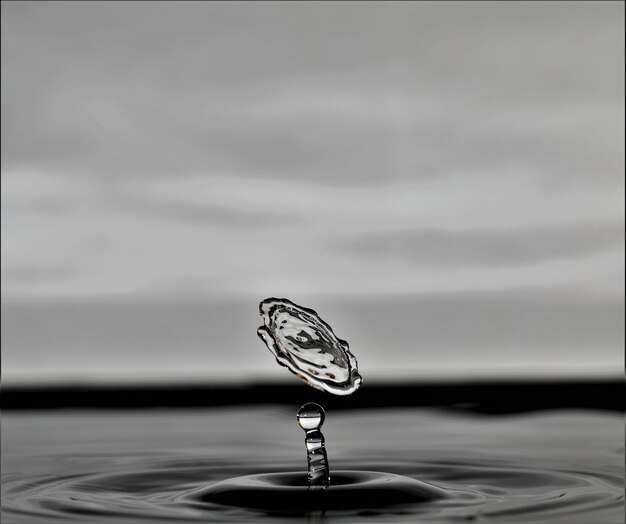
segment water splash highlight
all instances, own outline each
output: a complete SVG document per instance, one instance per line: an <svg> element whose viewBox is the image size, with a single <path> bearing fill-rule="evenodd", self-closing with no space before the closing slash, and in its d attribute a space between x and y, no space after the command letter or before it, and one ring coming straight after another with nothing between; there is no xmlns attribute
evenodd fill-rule
<svg viewBox="0 0 626 524"><path fill-rule="evenodd" d="M288 369L308 385L334 395L351 395L361 386L362 378L358 371L357 361L350 351L348 342L337 337L330 326L314 310L300 306L287 299L267 298L260 303L259 310L265 324L257 329L257 333L275 357L277 362Z"/></svg>

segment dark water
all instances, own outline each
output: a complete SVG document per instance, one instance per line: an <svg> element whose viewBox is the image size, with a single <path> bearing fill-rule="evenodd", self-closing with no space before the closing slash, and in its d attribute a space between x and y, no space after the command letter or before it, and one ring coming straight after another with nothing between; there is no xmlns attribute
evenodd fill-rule
<svg viewBox="0 0 626 524"><path fill-rule="evenodd" d="M348 411L327 410L324 431L331 469L331 484L321 505L306 498L306 458L302 432L295 420L296 407L221 408L198 410L56 411L9 412L2 417L2 522L31 523L62 521L89 522L125 522L154 521L177 522L427 522L624 523L624 418L616 412L568 410L489 416L433 409L413 408ZM266 490L260 505L253 502L259 486ZM221 486L226 499L215 498L216 486ZM232 497L234 484L244 492ZM387 492L380 490L384 478Z"/></svg>

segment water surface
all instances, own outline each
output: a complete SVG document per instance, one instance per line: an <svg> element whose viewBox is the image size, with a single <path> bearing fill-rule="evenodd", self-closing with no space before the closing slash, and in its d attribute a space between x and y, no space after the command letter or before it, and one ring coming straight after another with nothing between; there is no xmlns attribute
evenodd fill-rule
<svg viewBox="0 0 626 524"><path fill-rule="evenodd" d="M624 437L622 416L616 412L585 410L556 410L496 416L429 408L374 409L350 411L328 410L324 433L332 470L382 471L424 482L453 495L415 504L293 512L244 508L210 503L197 496L209 485L239 476L293 471L306 482L306 457L301 430L294 419L298 406L259 406L179 410L73 410L10 412L3 415L2 462L2 521L34 524L58 520L82 522L284 522L289 521L362 522L424 522L435 523L467 521L488 522L583 523L624 521Z"/></svg>

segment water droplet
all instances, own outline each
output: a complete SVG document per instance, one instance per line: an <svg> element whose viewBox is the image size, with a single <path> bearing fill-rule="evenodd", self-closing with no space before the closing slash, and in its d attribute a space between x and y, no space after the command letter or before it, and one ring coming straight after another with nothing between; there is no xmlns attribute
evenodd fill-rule
<svg viewBox="0 0 626 524"><path fill-rule="evenodd" d="M315 403L307 403L301 407L297 414L298 423L303 430L319 429L323 425L325 418L325 413L322 407Z"/></svg>
<svg viewBox="0 0 626 524"><path fill-rule="evenodd" d="M286 299L268 298L261 302L259 308L265 324L259 328L257 333L274 355L278 363L288 369L309 385L320 390L337 395L348 395L354 393L362 383L362 378L359 374L356 359L351 353L347 342L336 337L332 329L314 310L300 306Z"/></svg>

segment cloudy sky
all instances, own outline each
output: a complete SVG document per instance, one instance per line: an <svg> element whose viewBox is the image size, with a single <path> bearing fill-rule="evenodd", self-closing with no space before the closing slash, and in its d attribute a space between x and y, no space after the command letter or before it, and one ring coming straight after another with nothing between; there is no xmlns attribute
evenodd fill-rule
<svg viewBox="0 0 626 524"><path fill-rule="evenodd" d="M2 2L2 242L3 376L10 380L151 378L284 377L254 335L259 299L283 295L318 310L352 346L369 376L516 376L520 374L623 373L624 202L624 5L620 2L300 2L86 2Z"/></svg>

